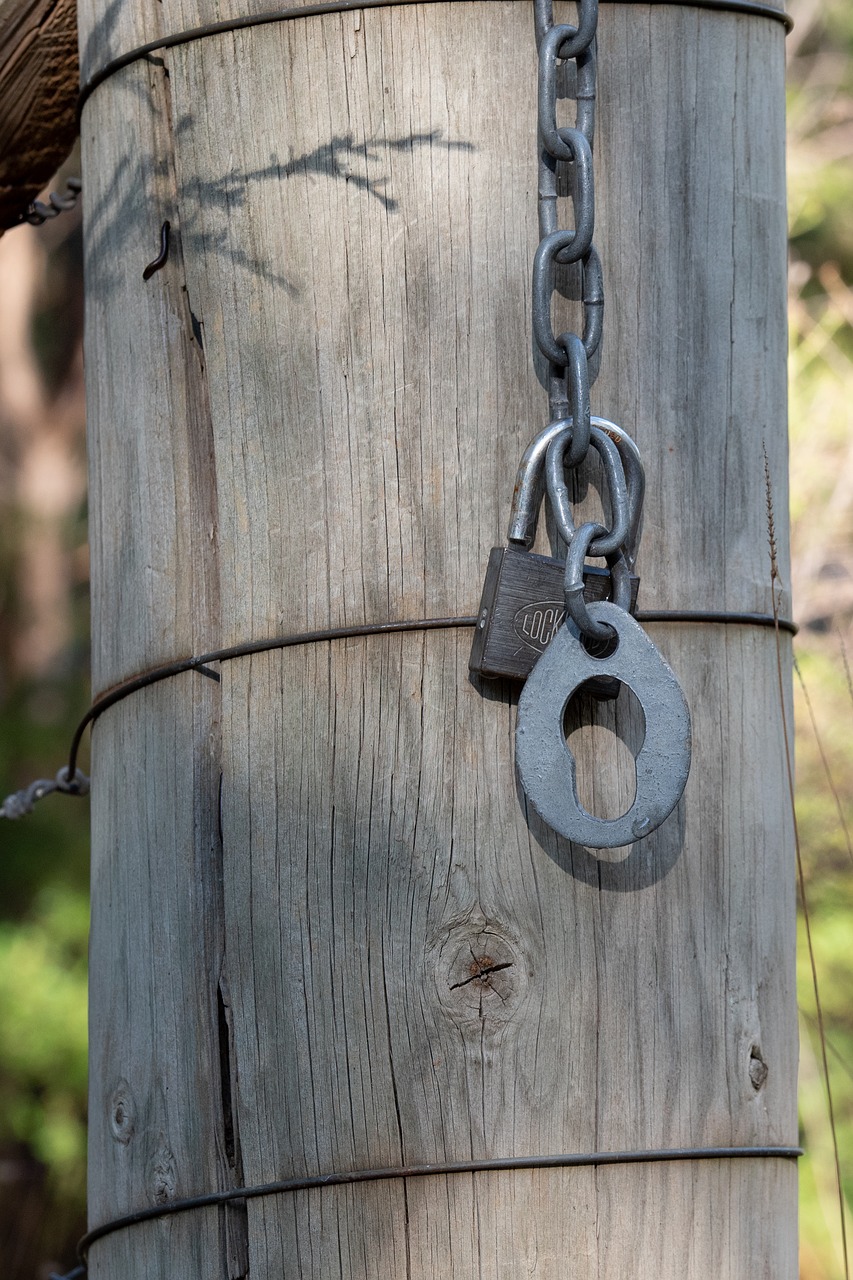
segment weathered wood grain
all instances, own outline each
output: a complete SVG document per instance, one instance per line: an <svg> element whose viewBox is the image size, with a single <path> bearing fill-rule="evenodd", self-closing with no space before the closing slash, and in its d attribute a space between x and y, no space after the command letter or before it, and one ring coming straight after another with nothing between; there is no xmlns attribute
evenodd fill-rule
<svg viewBox="0 0 853 1280"><path fill-rule="evenodd" d="M123 4L118 0L78 0L81 31L81 73L84 82L110 61L149 41L208 24L268 13L276 8L299 9L312 4L315 0L290 0L277 6L268 0L173 0L169 5L150 10L140 6ZM646 14L652 6L662 4L667 0L654 0L651 7L647 0L615 0L621 8L628 5ZM446 0L458 7L485 3L500 4L504 0ZM763 0L770 7L785 10L784 0ZM566 4L567 20L572 20L572 8ZM613 0L600 0L604 6L609 6ZM515 0L521 5L529 0Z"/></svg>
<svg viewBox="0 0 853 1280"><path fill-rule="evenodd" d="M637 1147L795 1142L794 892L774 635L762 629L657 625L650 629L682 680L694 718L695 762L682 805L655 836L603 862L557 838L527 811L512 771L513 691L468 681L468 632L417 633L320 644L224 663L221 684L190 674L110 710L95 727L90 1208L93 1223L152 1201L229 1184L408 1162ZM545 396L530 351L529 275L536 234L532 19L529 3L500 1L329 14L206 40L125 69L99 89L84 110L95 689L190 651L309 628L475 612L489 547L501 540L518 456L545 419ZM649 475L640 607L770 609L763 449L767 449L785 574L783 39L779 24L676 7L602 6L597 239L603 255L609 309L594 409L636 431ZM770 1161L466 1176L312 1191L117 1236L94 1246L92 1276L215 1273L388 1280L450 1276L795 1276L795 1168ZM630 794L624 759L607 742L639 743L638 712L622 699L575 736L586 793L603 813ZM125 10L81 8L81 45L125 38ZM125 1143L110 1128L119 1081L134 1100L134 1131ZM175 231L168 265L143 284L165 218ZM185 4L168 21L199 22ZM557 321L577 318L567 297Z"/></svg>
<svg viewBox="0 0 853 1280"><path fill-rule="evenodd" d="M75 114L78 83L76 4L73 0L0 0L0 231L15 224L30 203L67 157L77 133Z"/></svg>

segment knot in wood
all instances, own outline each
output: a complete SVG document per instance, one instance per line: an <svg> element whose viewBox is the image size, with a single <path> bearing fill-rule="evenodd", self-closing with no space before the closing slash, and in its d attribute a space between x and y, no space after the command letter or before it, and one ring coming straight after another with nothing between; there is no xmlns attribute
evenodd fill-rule
<svg viewBox="0 0 853 1280"><path fill-rule="evenodd" d="M440 1003L456 1022L487 1021L502 1023L509 1021L518 1007L521 995L527 984L527 966L517 942L511 939L496 925L477 922L468 922L453 925L437 950L436 979Z"/></svg>
<svg viewBox="0 0 853 1280"><path fill-rule="evenodd" d="M164 1135L160 1134L157 1147L150 1160L148 1171L149 1196L153 1204L163 1204L175 1198L177 1181L176 1165L174 1155Z"/></svg>
<svg viewBox="0 0 853 1280"><path fill-rule="evenodd" d="M118 1082L109 1100L109 1119L110 1129L114 1140L122 1145L128 1145L136 1132L136 1107L134 1098L128 1082L122 1078Z"/></svg>
<svg viewBox="0 0 853 1280"><path fill-rule="evenodd" d="M749 1074L751 1083L756 1092L760 1091L766 1082L768 1074L768 1067L764 1060L759 1046L753 1045L750 1051Z"/></svg>

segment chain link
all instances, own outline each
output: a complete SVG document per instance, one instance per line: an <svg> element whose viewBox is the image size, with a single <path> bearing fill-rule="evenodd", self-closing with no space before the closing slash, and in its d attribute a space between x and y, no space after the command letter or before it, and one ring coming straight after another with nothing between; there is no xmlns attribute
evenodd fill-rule
<svg viewBox="0 0 853 1280"><path fill-rule="evenodd" d="M534 258L532 286L533 338L549 365L549 401L551 422L570 416L575 424L565 462L575 467L585 458L590 442L590 360L598 349L602 338L604 297L601 261L592 243L595 212L593 158L596 86L595 38L598 19L598 0L577 0L577 26L554 23L552 0L534 0L534 15L539 62L538 77L538 198L540 242ZM557 266L580 263L582 283L583 335L554 332L551 313ZM557 121L560 65L575 64L575 126L560 126ZM561 177L566 177L574 214L574 228L558 228L557 203Z"/></svg>
<svg viewBox="0 0 853 1280"><path fill-rule="evenodd" d="M36 802L55 792L78 796L84 796L89 793L90 779L77 768L73 773L66 767L62 767L54 779L38 779L25 788L7 797L0 806L0 818L16 820L32 812Z"/></svg>
<svg viewBox="0 0 853 1280"><path fill-rule="evenodd" d="M584 523L576 530L568 550L565 569L565 596L567 613L576 624L582 636L591 641L606 645L612 640L612 630L606 623L595 621L590 615L585 602L584 571L586 556L594 553L591 549L595 540L602 541L607 532L603 526L593 523ZM612 602L625 612L629 612L631 592L630 573L625 556L618 550L607 556L611 578Z"/></svg>
<svg viewBox="0 0 853 1280"><path fill-rule="evenodd" d="M628 488L621 455L614 441L598 427L592 427L590 443L598 452L603 464L605 481L611 512L612 527L589 543L588 552L591 556L600 557L617 553L628 541L634 521L634 511ZM568 547L572 544L576 532L571 509L571 501L565 479L565 459L573 433L573 427L569 426L551 441L546 452L546 481L555 523L561 537Z"/></svg>
<svg viewBox="0 0 853 1280"><path fill-rule="evenodd" d="M50 193L48 203L37 200L33 201L19 218L19 223L27 223L31 225L38 226L75 207L82 189L82 183L80 179L75 177L71 177L66 180L66 193L61 196L55 192Z"/></svg>

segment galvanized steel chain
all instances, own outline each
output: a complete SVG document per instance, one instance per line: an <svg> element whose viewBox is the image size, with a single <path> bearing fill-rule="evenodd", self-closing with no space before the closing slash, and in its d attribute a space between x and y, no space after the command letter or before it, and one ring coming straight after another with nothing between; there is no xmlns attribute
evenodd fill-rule
<svg viewBox="0 0 853 1280"><path fill-rule="evenodd" d="M54 779L38 779L21 790L6 797L0 807L0 818L16 820L32 812L35 802L55 792L79 796L88 795L90 787L90 779L78 768L72 773L66 766L59 770Z"/></svg>
<svg viewBox="0 0 853 1280"><path fill-rule="evenodd" d="M595 215L593 152L596 88L596 35L598 20L598 0L577 0L578 26L554 23L552 0L533 0L538 58L538 202L540 241L534 259L532 289L533 332L537 346L549 364L550 421L571 417L575 428L566 460L569 466L577 466L586 455L590 439L590 361L601 343L604 299L601 261L592 243ZM554 333L551 314L557 267L578 263L582 274L583 333ZM569 74L574 64L576 114L574 126L560 126L557 120L558 86ZM559 229L557 208L560 179L567 178L573 209L575 228Z"/></svg>
<svg viewBox="0 0 853 1280"><path fill-rule="evenodd" d="M553 0L534 0L535 31L538 54L537 118L539 243L534 259L532 279L532 320L535 343L549 364L549 419L567 425L549 444L546 481L555 523L567 547L571 547L575 534L564 470L580 466L592 443L602 459L613 523L613 529L585 529L583 541L589 555L607 556L614 575L628 537L627 492L621 456L608 436L591 428L590 388L594 379L590 364L602 340L604 303L602 266L594 245L595 203L593 151L597 81L596 48L599 0L577 0L577 26L554 22ZM570 331L556 334L552 323L552 304L558 268L574 264L580 269L583 312L582 335ZM576 554L568 556L565 594L567 610L588 639L602 640L602 627L592 622L583 604L582 561ZM573 210L574 228L558 227L558 195L562 186L568 187ZM558 124L558 99L571 93L576 105L574 126ZM642 514L638 510L632 524L637 535Z"/></svg>
<svg viewBox="0 0 853 1280"><path fill-rule="evenodd" d="M82 189L82 183L80 179L75 177L69 177L66 181L66 191L64 195L60 195L56 192L51 192L47 203L37 200L32 201L25 211L19 217L19 223L27 223L35 226L39 226L76 206Z"/></svg>

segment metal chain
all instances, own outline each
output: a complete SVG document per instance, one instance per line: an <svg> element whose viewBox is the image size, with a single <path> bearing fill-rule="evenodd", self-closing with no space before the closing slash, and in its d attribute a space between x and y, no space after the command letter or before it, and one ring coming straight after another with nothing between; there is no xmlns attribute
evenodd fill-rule
<svg viewBox="0 0 853 1280"><path fill-rule="evenodd" d="M567 612L588 640L602 641L609 629L593 621L583 603L583 566L586 555L607 556L613 585L613 599L624 609L629 607L628 575L634 561L641 523L643 494L642 467L634 445L620 432L619 448L613 437L591 426L590 388L594 378L589 365L602 340L604 300L602 264L593 243L595 212L593 156L597 78L596 45L599 0L576 0L577 26L554 23L552 0L533 0L538 59L538 202L540 241L534 259L532 285L532 316L535 342L549 365L550 434L560 422L564 426L548 444L546 466L547 488L556 525L569 550L565 580ZM581 465L592 443L603 460L613 529L586 524L575 530L564 469ZM582 336L572 332L555 333L552 321L552 303L558 267L576 263L580 265L583 314ZM568 189L573 206L574 228L559 229L556 203L561 189ZM557 98L569 96L576 100L575 126L560 126L557 120ZM627 485L625 464L631 469L633 484Z"/></svg>
<svg viewBox="0 0 853 1280"><path fill-rule="evenodd" d="M0 818L16 820L32 812L35 802L55 792L78 796L84 796L89 793L90 779L77 768L73 773L66 767L62 767L58 772L54 780L38 779L25 788L7 797L0 807Z"/></svg>
<svg viewBox="0 0 853 1280"><path fill-rule="evenodd" d="M36 200L31 203L25 212L20 215L18 222L38 226L75 207L82 189L82 183L80 179L75 177L71 177L66 180L66 193L61 196L55 192L50 193L48 203Z"/></svg>
<svg viewBox="0 0 853 1280"><path fill-rule="evenodd" d="M628 542L635 519L636 493L630 498L621 454L613 440L602 429L592 426L590 444L596 449L603 463L605 484L608 494L611 511L612 528L589 543L588 551L591 556L607 556L616 553ZM568 547L572 547L576 532L571 510L571 502L565 479L565 456L572 437L573 428L569 425L552 440L548 447L546 457L546 481L555 523L561 537Z"/></svg>
<svg viewBox="0 0 853 1280"><path fill-rule="evenodd" d="M594 227L594 182L592 148L594 139L596 78L595 38L598 20L598 0L577 0L578 25L554 24L552 0L533 0L538 55L538 199L540 242L534 258L532 288L533 333L537 345L549 364L550 421L571 417L574 427L565 462L574 468L585 458L590 443L590 360L598 349L602 338L604 297L601 262L592 242ZM557 266L580 263L582 275L583 333L555 334L550 316ZM558 81L566 74L569 63L575 63L576 118L574 127L557 125ZM558 229L557 206L560 178L567 177L574 213L574 229Z"/></svg>

